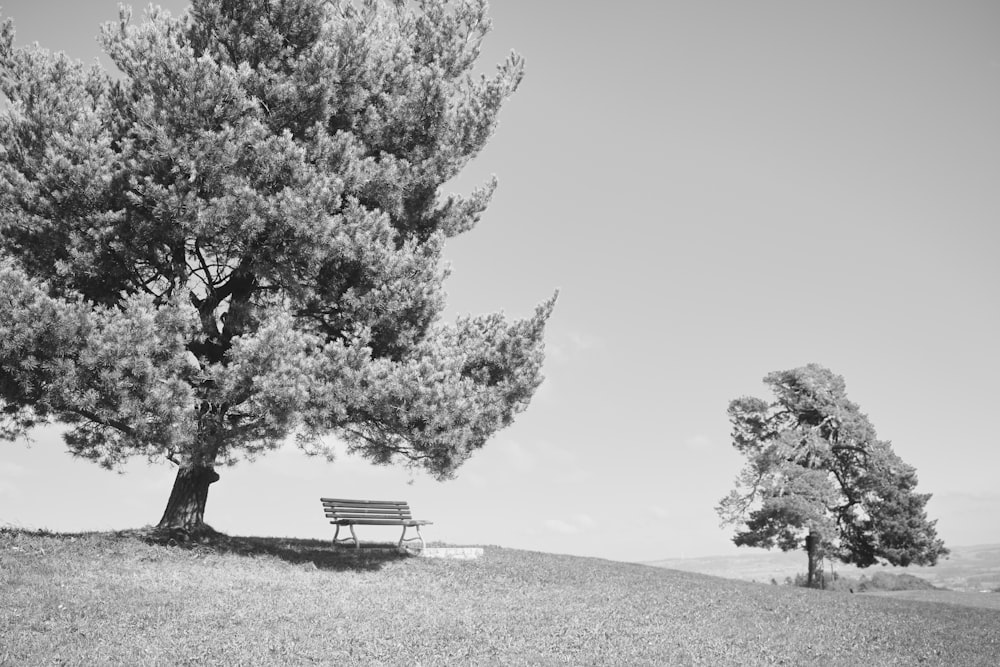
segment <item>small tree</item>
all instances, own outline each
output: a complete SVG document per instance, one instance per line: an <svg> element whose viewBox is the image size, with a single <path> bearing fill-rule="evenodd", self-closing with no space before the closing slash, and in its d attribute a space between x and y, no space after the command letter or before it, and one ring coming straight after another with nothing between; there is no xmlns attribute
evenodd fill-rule
<svg viewBox="0 0 1000 667"><path fill-rule="evenodd" d="M102 45L120 70L120 77L36 48L16 49L9 19L0 32L0 88L9 102L0 122L0 435L13 439L40 422L61 421L70 452L110 467L133 455L176 462L178 473L159 527L199 531L217 467L278 447L293 433L306 453L333 455L320 436L333 433L376 464L403 462L444 479L528 404L541 379L543 329L555 299L539 306L531 319L510 323L498 314L441 323L447 270L440 260L445 239L472 228L488 204L495 182L466 197L440 195L440 188L486 145L501 106L522 79L522 61L514 55L490 78L470 75L489 25L485 0L350 3L325 0L197 0L180 19L154 8L141 26L132 24L128 11L102 31Z"/></svg>
<svg viewBox="0 0 1000 667"><path fill-rule="evenodd" d="M724 523L739 525L733 542L742 545L789 550L803 548L808 554L808 586L816 586L824 556L865 568L880 561L894 565L931 565L948 552L936 534L935 522L928 519L924 508L931 494L916 494L917 474L893 452L890 442L879 440L869 419L847 398L843 379L819 365L813 365L769 374L763 379L776 395L773 403L749 396L731 401L728 412L733 428L733 445L748 461L736 484L737 488L722 500L717 510Z"/></svg>

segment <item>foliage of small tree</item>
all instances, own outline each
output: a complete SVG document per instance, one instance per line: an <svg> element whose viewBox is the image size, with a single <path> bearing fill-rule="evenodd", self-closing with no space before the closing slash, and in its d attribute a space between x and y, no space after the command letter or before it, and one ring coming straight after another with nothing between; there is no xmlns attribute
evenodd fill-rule
<svg viewBox="0 0 1000 667"><path fill-rule="evenodd" d="M914 469L897 457L888 441L879 440L869 419L847 398L844 380L821 366L813 365L771 373L763 379L776 396L772 402L746 396L732 401L728 409L734 446L748 461L733 490L716 509L725 523L739 526L733 541L740 545L787 550L805 549L808 559L807 585L816 586L824 556L864 567L880 562L896 565L932 565L949 552L937 536L934 522L928 519L924 508L931 495L916 493L917 477Z"/></svg>
<svg viewBox="0 0 1000 667"><path fill-rule="evenodd" d="M482 40L490 28L485 1L194 0L191 8L177 19L154 7L140 25L125 11L103 30L100 41L121 73L110 73L34 47L15 48L10 20L0 30L0 89L8 102L0 120L0 435L12 440L41 422L62 422L69 451L111 467L134 455L173 460L178 472L160 527L202 530L208 487L219 478L216 468L278 447L293 434L306 453L332 456L328 433L377 464L406 463L444 479L528 404L541 379L543 330L555 298L540 305L532 318L511 322L498 313L443 323L444 240L471 229L489 204L494 181L464 198L440 191L488 142L501 106L522 80L522 60L514 54L491 76L472 75Z"/></svg>

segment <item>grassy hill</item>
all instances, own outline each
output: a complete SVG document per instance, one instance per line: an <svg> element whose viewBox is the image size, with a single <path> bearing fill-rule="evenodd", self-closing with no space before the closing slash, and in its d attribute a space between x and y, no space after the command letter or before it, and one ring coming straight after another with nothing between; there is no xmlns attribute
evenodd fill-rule
<svg viewBox="0 0 1000 667"><path fill-rule="evenodd" d="M160 546L126 534L48 535L7 530L0 533L0 664L93 664L604 665L917 665L996 665L1000 660L1000 611L880 597L830 593L757 584L640 565L489 547L478 561L457 561L377 556L355 558L334 555L324 541L221 537L194 547Z"/></svg>

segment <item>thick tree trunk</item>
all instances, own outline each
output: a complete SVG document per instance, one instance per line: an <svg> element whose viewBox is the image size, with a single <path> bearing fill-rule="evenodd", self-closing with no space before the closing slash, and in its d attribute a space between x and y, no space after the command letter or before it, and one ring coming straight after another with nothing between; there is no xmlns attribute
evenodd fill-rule
<svg viewBox="0 0 1000 667"><path fill-rule="evenodd" d="M819 579L821 575L821 567L822 555L819 548L819 536L810 531L806 538L806 548L808 559L807 586L811 588L820 588Z"/></svg>
<svg viewBox="0 0 1000 667"><path fill-rule="evenodd" d="M163 530L180 530L187 534L196 534L205 530L204 515L209 486L220 478L213 466L195 465L188 465L179 467L167 505L157 528Z"/></svg>

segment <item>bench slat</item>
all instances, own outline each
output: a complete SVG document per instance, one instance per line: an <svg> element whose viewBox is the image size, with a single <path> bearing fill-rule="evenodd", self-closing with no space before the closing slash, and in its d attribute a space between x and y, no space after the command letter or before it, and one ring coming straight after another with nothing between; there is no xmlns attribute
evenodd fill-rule
<svg viewBox="0 0 1000 667"><path fill-rule="evenodd" d="M368 512L377 512L392 513L405 512L409 511L409 507L403 506L372 507L370 506L365 507L336 505L324 505L325 511L345 511Z"/></svg>
<svg viewBox="0 0 1000 667"><path fill-rule="evenodd" d="M323 503L323 507L327 507L339 509L353 508L360 509L385 510L392 510L409 509L409 505L391 505L387 504L381 505L352 505L349 503Z"/></svg>
<svg viewBox="0 0 1000 667"><path fill-rule="evenodd" d="M404 513L410 511L409 507L364 507L324 505L324 511L346 511L364 513Z"/></svg>
<svg viewBox="0 0 1000 667"><path fill-rule="evenodd" d="M340 519L355 521L376 520L393 521L397 522L411 520L413 517L409 515L405 516L393 515L360 515L337 513L326 513L326 518L333 520L342 520Z"/></svg>
<svg viewBox="0 0 1000 667"><path fill-rule="evenodd" d="M364 515L371 514L398 515L411 513L409 508L378 509L366 508L324 507L324 511L328 512L345 513L352 513Z"/></svg>
<svg viewBox="0 0 1000 667"><path fill-rule="evenodd" d="M410 510L379 510L346 508L325 508L325 512L329 514L346 514L362 516L378 515L387 516L405 516L410 514Z"/></svg>
<svg viewBox="0 0 1000 667"><path fill-rule="evenodd" d="M356 500L346 499L320 498L324 504L331 504L351 506L406 506L408 503L404 501Z"/></svg>
<svg viewBox="0 0 1000 667"><path fill-rule="evenodd" d="M408 526L427 525L433 523L429 521L408 519L400 520L364 519L340 519L331 521L330 522L331 525L384 525L399 526L404 525Z"/></svg>

